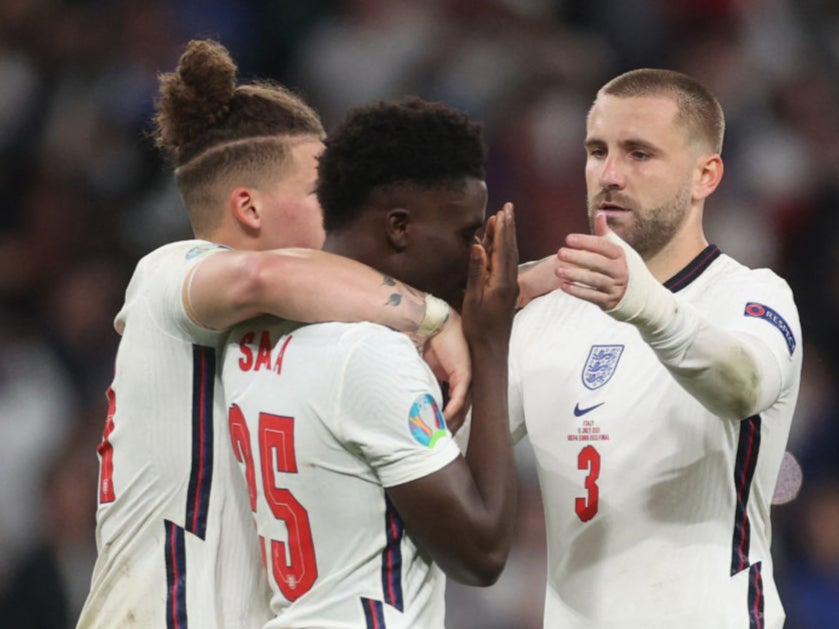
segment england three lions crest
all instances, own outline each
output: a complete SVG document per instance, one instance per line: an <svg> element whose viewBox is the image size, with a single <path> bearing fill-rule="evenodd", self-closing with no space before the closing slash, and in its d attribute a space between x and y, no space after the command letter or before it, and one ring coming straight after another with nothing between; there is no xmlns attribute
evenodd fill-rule
<svg viewBox="0 0 839 629"><path fill-rule="evenodd" d="M590 351L582 372L582 380L585 387L591 390L604 386L611 378L615 371L624 348L624 345L593 345Z"/></svg>

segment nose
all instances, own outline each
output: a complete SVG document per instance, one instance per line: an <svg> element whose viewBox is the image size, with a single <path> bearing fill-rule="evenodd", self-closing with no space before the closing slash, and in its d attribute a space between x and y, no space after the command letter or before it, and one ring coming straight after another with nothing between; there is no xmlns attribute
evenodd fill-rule
<svg viewBox="0 0 839 629"><path fill-rule="evenodd" d="M621 162L618 156L611 152L601 163L601 167L599 175L599 182L602 188L620 189L624 186L625 178Z"/></svg>

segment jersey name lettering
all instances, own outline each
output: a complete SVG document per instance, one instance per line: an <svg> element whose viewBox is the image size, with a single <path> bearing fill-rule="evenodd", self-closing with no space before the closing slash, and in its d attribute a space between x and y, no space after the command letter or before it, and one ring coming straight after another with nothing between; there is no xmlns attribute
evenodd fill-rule
<svg viewBox="0 0 839 629"><path fill-rule="evenodd" d="M250 331L244 334L239 343L240 353L238 364L241 371L258 371L263 368L275 371L278 375L281 374L284 355L287 347L292 339L290 334L276 353L276 357L272 357L272 349L273 345L268 330L263 330L260 335L259 344L255 347L256 332Z"/></svg>

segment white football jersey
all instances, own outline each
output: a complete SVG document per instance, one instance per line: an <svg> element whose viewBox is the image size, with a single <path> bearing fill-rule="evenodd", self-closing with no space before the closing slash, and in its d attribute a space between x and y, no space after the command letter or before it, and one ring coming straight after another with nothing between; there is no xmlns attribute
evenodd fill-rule
<svg viewBox="0 0 839 629"><path fill-rule="evenodd" d="M225 351L222 377L228 401L231 441L250 490L250 498L272 591L271 606L276 618L265 626L272 628L443 628L445 579L441 570L410 540L384 489L426 476L453 462L459 453L440 411L441 395L437 381L406 336L372 323L326 323L300 327L264 317L234 328Z"/></svg>
<svg viewBox="0 0 839 629"><path fill-rule="evenodd" d="M528 432L536 459L547 525L548 571L544 627L568 629L781 629L785 616L772 575L770 505L786 444L799 386L802 355L799 316L788 284L768 270L750 270L711 246L665 285L713 323L728 330L757 337L771 349L783 380L779 398L765 411L741 421L726 421L712 414L678 384L632 325L615 321L596 306L558 291L534 301L516 317L511 344L511 426L515 437Z"/></svg>
<svg viewBox="0 0 839 629"><path fill-rule="evenodd" d="M89 594L78 624L78 628L135 627L169 629L260 628L269 617L269 596L243 483L227 439L227 418L216 365L222 335L194 325L182 304L182 285L189 270L202 259L225 248L205 241L194 240L165 245L141 259L127 289L125 303L116 319L117 329L124 328L116 359L114 380L108 392L109 411L100 452L100 479L96 534L98 553Z"/></svg>

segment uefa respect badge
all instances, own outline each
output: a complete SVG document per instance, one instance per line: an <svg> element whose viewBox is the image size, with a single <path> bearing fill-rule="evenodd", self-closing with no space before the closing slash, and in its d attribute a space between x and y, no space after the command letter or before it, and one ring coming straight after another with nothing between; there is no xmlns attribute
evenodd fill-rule
<svg viewBox="0 0 839 629"><path fill-rule="evenodd" d="M408 424L413 437L420 443L429 448L433 448L438 440L447 434L444 418L433 397L426 393L419 396L412 405L410 410Z"/></svg>

